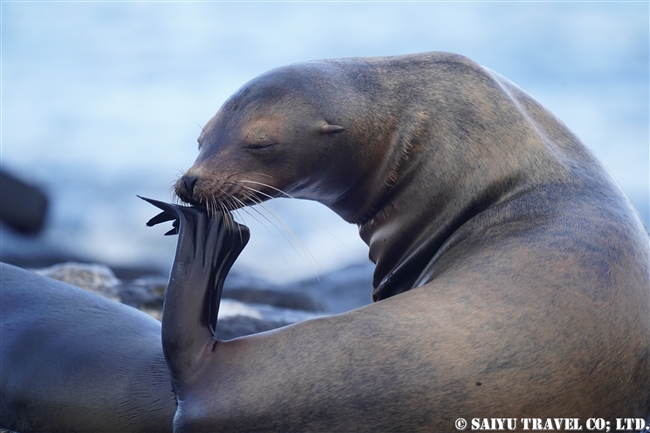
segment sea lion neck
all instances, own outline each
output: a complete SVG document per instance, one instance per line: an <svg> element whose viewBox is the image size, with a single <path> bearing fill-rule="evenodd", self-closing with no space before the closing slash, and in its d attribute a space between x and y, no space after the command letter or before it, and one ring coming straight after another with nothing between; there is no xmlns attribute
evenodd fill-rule
<svg viewBox="0 0 650 433"><path fill-rule="evenodd" d="M377 211L371 219L359 227L359 234L369 247L369 259L376 264L373 279L373 300L378 301L414 288L433 258L462 226L466 226L469 221L481 214L486 214L499 204L525 191L530 184L524 170L496 175L485 182L483 188L471 190L479 183L475 180L486 173L459 169L454 176L449 176L443 181L435 176L423 177L417 173L426 173L434 163L423 164L401 178L389 189ZM435 161L423 153L420 158L424 160ZM437 182L438 188L432 187Z"/></svg>
<svg viewBox="0 0 650 433"><path fill-rule="evenodd" d="M369 245L369 257L376 265L373 281L373 300L380 300L411 289L434 256L456 231L479 214L485 214L506 200L534 189L536 185L566 180L567 173L561 160L566 150L551 146L540 131L546 125L534 123L533 117L538 115L553 120L552 115L539 107L520 107L530 98L519 89L478 65L461 58L443 56L424 78L438 83L413 99L407 89L398 95L392 94L392 106L399 108L398 114L389 125L385 139L374 141L378 155L375 169L350 188L344 199L329 206L350 222L350 209L354 210L361 238ZM392 88L408 89L401 85L399 75L385 78ZM347 210L348 218L339 209Z"/></svg>

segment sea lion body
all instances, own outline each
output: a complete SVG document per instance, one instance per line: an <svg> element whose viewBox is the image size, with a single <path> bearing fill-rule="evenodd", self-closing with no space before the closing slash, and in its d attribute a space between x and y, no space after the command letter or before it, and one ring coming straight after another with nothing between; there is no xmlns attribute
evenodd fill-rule
<svg viewBox="0 0 650 433"><path fill-rule="evenodd" d="M0 373L0 426L22 433L38 432L61 433L116 432L171 432L176 404L172 393L169 372L163 356L160 324L153 318L137 310L61 282L5 264L0 264L0 324L1 328Z"/></svg>
<svg viewBox="0 0 650 433"><path fill-rule="evenodd" d="M284 195L319 201L358 226L375 264L373 304L339 315L312 320L272 332L219 343L213 350L197 354L201 368L193 370L193 377L174 382L179 404L174 431L401 431L456 431L455 419L482 417L571 417L586 422L588 418L646 417L650 411L650 321L649 238L637 212L595 157L559 120L513 83L461 56L444 53L430 53L406 56L315 61L272 70L246 84L224 104L199 137L200 152L195 163L177 183L176 194L184 201L229 210Z"/></svg>

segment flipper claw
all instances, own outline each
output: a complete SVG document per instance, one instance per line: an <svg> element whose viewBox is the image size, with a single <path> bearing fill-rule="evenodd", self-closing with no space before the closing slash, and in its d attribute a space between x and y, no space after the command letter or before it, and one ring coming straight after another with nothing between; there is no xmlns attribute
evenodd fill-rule
<svg viewBox="0 0 650 433"><path fill-rule="evenodd" d="M161 212L161 213L150 219L146 224L147 226L151 227L158 224L168 221L177 219L168 212Z"/></svg>
<svg viewBox="0 0 650 433"><path fill-rule="evenodd" d="M174 228L165 233L164 236L168 236L177 235L179 232L178 227L174 227ZM177 222L176 220L175 223Z"/></svg>
<svg viewBox="0 0 650 433"><path fill-rule="evenodd" d="M176 235L179 233L180 220L182 217L182 206L163 202L156 200L144 197L138 195L138 197L157 207L163 211L149 220L146 225L150 227L169 221L173 221L172 226L174 227L163 235L165 236Z"/></svg>
<svg viewBox="0 0 650 433"><path fill-rule="evenodd" d="M148 198L137 195L138 197L147 202L162 210L163 214L168 213L172 215L178 215L178 210L176 209L180 206L168 203L167 203L153 199ZM161 215L158 215L150 220L148 224L157 219L161 217ZM158 222L164 222L165 220L162 220ZM173 218L166 219L169 220L175 218L171 217ZM159 223L155 222L151 225Z"/></svg>

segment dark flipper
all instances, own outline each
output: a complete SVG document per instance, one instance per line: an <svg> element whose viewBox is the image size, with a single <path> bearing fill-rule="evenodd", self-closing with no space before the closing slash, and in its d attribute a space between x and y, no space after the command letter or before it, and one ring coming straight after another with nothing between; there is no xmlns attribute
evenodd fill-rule
<svg viewBox="0 0 650 433"><path fill-rule="evenodd" d="M168 221L173 221L173 229L164 234L167 235L174 235L178 234L179 220L175 214L173 215L166 211L164 211L149 220L146 225L150 227ZM157 205L149 199L137 196L155 205ZM157 203L162 203L161 201Z"/></svg>
<svg viewBox="0 0 650 433"><path fill-rule="evenodd" d="M221 212L208 213L205 207L193 206L181 206L139 197L164 211L146 223L151 226L168 221L174 221L174 229L166 234L179 234L176 252L163 308L162 329L163 350L172 375L176 377L191 372L206 343L216 338L216 325L223 283L231 267L249 240L250 234L248 228L235 222L227 225Z"/></svg>

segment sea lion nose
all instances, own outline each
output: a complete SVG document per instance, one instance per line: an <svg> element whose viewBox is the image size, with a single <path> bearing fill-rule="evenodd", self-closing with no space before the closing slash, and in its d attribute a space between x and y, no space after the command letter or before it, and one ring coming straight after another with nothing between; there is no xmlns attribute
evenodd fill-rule
<svg viewBox="0 0 650 433"><path fill-rule="evenodd" d="M181 177L182 184L188 197L192 197L193 195L193 190L195 186L198 179L198 176L194 175L185 175Z"/></svg>

